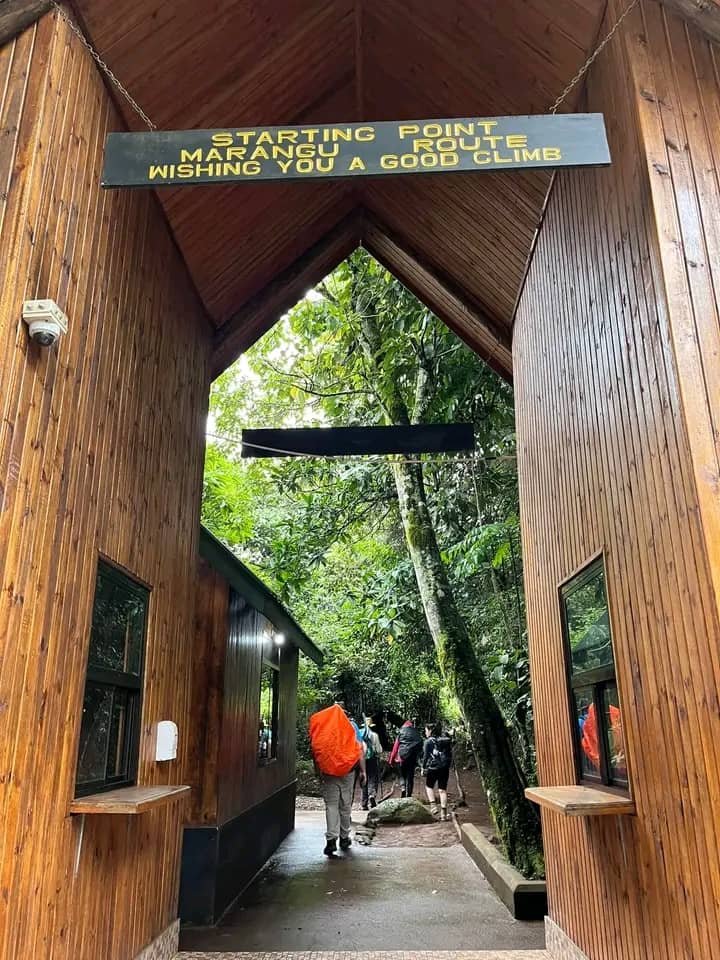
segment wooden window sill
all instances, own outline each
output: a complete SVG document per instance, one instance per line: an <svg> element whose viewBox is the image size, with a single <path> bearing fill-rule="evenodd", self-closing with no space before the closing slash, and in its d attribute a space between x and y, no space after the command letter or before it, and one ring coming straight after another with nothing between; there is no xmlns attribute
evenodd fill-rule
<svg viewBox="0 0 720 960"><path fill-rule="evenodd" d="M184 798L190 793L190 786L176 785L174 786L145 786L127 787L76 798L70 804L70 814L115 814L136 815L151 809L171 803Z"/></svg>
<svg viewBox="0 0 720 960"><path fill-rule="evenodd" d="M536 804L572 817L589 816L628 815L635 814L635 804L630 797L599 787L579 785L535 787L525 789L525 796Z"/></svg>

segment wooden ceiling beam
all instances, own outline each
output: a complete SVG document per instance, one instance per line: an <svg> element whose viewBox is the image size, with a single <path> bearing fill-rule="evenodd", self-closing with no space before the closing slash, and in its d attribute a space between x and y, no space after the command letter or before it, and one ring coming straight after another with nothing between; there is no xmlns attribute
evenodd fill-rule
<svg viewBox="0 0 720 960"><path fill-rule="evenodd" d="M376 217L366 214L363 229L363 246L463 340L506 380L512 382L512 358L511 335L500 323L486 314L465 291L460 290L450 278L442 275L404 242L394 236Z"/></svg>
<svg viewBox="0 0 720 960"><path fill-rule="evenodd" d="M361 216L359 212L354 212L342 220L303 255L253 297L222 326L218 330L215 337L212 365L213 378L217 377L236 359L274 325L281 315L295 305L305 292L325 277L354 250L359 246L361 237Z"/></svg>
<svg viewBox="0 0 720 960"><path fill-rule="evenodd" d="M660 0L668 10L678 14L686 20L696 26L715 42L720 42L720 0Z"/></svg>
<svg viewBox="0 0 720 960"><path fill-rule="evenodd" d="M1 0L0 5L0 47L4 46L15 38L19 34L47 12L51 7L51 0Z"/></svg>

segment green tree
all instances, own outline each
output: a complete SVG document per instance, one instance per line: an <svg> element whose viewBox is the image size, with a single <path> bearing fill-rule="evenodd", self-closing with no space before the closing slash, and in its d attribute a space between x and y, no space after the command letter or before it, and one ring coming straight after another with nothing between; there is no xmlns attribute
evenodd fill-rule
<svg viewBox="0 0 720 960"><path fill-rule="evenodd" d="M323 623L332 625L332 675L315 678L319 686L355 679L363 689L373 681L364 667L379 655L384 666L394 645L402 651L400 662L384 674L393 682L413 684L401 668L411 662L416 674L429 647L435 651L434 667L461 706L500 837L512 862L530 877L543 872L538 815L524 797L525 778L512 746L518 745L526 768L533 767L527 721L518 707L527 690L523 675L524 617L521 595L511 390L385 270L361 250L337 269L312 297L301 302L244 360L244 374L230 373L214 392L213 409L218 434L228 438L220 452L232 461L241 425L401 424L470 419L475 425L479 465L468 458L442 462L399 457L345 462L299 459L258 461L252 466L254 487L252 531L242 548L245 558L257 564L287 602L311 618L322 635ZM366 568L379 572L376 582L360 574L353 560L365 550ZM323 597L344 595L346 603L331 602L317 615ZM333 570L342 570L340 582L331 583ZM408 572L414 577L417 587L408 591ZM483 585L480 604L472 587ZM401 609L399 596L414 598ZM381 542L388 553L367 547Z"/></svg>

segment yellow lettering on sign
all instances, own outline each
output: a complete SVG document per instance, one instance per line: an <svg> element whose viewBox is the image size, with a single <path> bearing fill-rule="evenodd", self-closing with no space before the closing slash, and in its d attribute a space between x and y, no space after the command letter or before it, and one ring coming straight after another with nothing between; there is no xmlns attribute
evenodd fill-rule
<svg viewBox="0 0 720 960"><path fill-rule="evenodd" d="M180 162L200 162L202 159L202 148L197 148L196 150L192 151L181 149L180 156Z"/></svg>
<svg viewBox="0 0 720 960"><path fill-rule="evenodd" d="M497 121L491 120L493 121L488 120L482 121L478 119L477 125L483 129L485 134L489 134L492 129L497 126Z"/></svg>
<svg viewBox="0 0 720 960"><path fill-rule="evenodd" d="M299 159L296 164L296 168L297 172L301 174L305 174L312 173L314 168L312 160L306 159Z"/></svg>
<svg viewBox="0 0 720 960"><path fill-rule="evenodd" d="M562 158L562 154L560 148L544 147L542 153L543 151L543 159L546 161L560 161Z"/></svg>
<svg viewBox="0 0 720 960"><path fill-rule="evenodd" d="M287 161L277 160L278 164L282 172L282 173L286 174L288 171L292 163L292 160L285 160Z"/></svg>
<svg viewBox="0 0 720 960"><path fill-rule="evenodd" d="M255 135L255 130L241 130L235 132L235 138L245 145L248 145L250 141Z"/></svg>
<svg viewBox="0 0 720 960"><path fill-rule="evenodd" d="M443 167L449 167L458 165L460 161L459 157L457 153L445 153L440 155L440 165Z"/></svg>
<svg viewBox="0 0 720 960"><path fill-rule="evenodd" d="M493 150L493 158L494 162L498 164L505 163L511 163L513 158L504 156L497 150Z"/></svg>
<svg viewBox="0 0 720 960"><path fill-rule="evenodd" d="M349 171L358 170L366 170L366 166L362 158L358 156L354 156L348 168Z"/></svg>
<svg viewBox="0 0 720 960"><path fill-rule="evenodd" d="M453 137L443 137L438 139L435 145L437 150L442 153L445 152L454 152L457 148L457 139Z"/></svg>
<svg viewBox="0 0 720 960"><path fill-rule="evenodd" d="M194 164L190 163L182 163L177 165L176 170L176 175L180 178L191 178L194 174L195 168Z"/></svg>
<svg viewBox="0 0 720 960"><path fill-rule="evenodd" d="M314 157L316 153L316 149L314 145L310 143L303 144L299 144L296 148L296 157L305 159Z"/></svg>
<svg viewBox="0 0 720 960"><path fill-rule="evenodd" d="M413 142L413 152L419 152L420 150L433 151L433 140L426 138L416 138Z"/></svg>
<svg viewBox="0 0 720 960"><path fill-rule="evenodd" d="M526 147L527 145L527 136L523 135L506 135L506 146L511 149Z"/></svg>
<svg viewBox="0 0 720 960"><path fill-rule="evenodd" d="M399 125L398 132L400 139L404 139L406 136L410 136L420 132L420 129L418 125L413 124L411 125Z"/></svg>
<svg viewBox="0 0 720 960"><path fill-rule="evenodd" d="M295 130L279 130L277 134L277 142L281 144L285 142L296 143L298 138L298 132Z"/></svg>
<svg viewBox="0 0 720 960"><path fill-rule="evenodd" d="M272 135L266 130L261 131L257 138L257 144L272 144L273 140Z"/></svg>
<svg viewBox="0 0 720 960"><path fill-rule="evenodd" d="M261 146L257 146L251 151L250 156L250 160L266 160L270 159L270 155L265 147ZM275 147L273 147L274 152Z"/></svg>
<svg viewBox="0 0 720 960"><path fill-rule="evenodd" d="M320 132L318 128L304 128L300 131L302 135L304 135L309 143L313 143L318 133Z"/></svg>
<svg viewBox="0 0 720 960"><path fill-rule="evenodd" d="M353 133L352 128L333 128L330 132L332 141L336 142L340 140L347 142L351 142L353 138Z"/></svg>
<svg viewBox="0 0 720 960"><path fill-rule="evenodd" d="M226 152L226 156L229 161L237 159L242 160L247 152L245 147L229 147Z"/></svg>
<svg viewBox="0 0 720 960"><path fill-rule="evenodd" d="M539 161L542 159L540 150L541 149L537 148L533 150L525 149L522 150L522 158L523 162Z"/></svg>
<svg viewBox="0 0 720 960"><path fill-rule="evenodd" d="M319 144L317 149L320 157L334 157L338 155L340 150L339 144L335 143L333 144Z"/></svg>
<svg viewBox="0 0 720 960"><path fill-rule="evenodd" d="M229 132L217 132L212 135L212 142L214 147L230 147L233 143L233 135Z"/></svg>
<svg viewBox="0 0 720 960"><path fill-rule="evenodd" d="M397 155L387 154L389 155L382 155L380 159L380 165L382 169L396 169L399 163Z"/></svg>
<svg viewBox="0 0 720 960"><path fill-rule="evenodd" d="M371 126L362 126L355 129L355 140L362 142L367 142L375 140L375 129Z"/></svg>
<svg viewBox="0 0 720 960"><path fill-rule="evenodd" d="M151 181L156 178L162 179L166 179L168 175L168 165L150 165L148 177Z"/></svg>
<svg viewBox="0 0 720 960"><path fill-rule="evenodd" d="M220 152L217 148L212 148L207 151L205 158L206 161L221 161L223 158Z"/></svg>
<svg viewBox="0 0 720 960"><path fill-rule="evenodd" d="M481 166L489 164L491 161L491 156L489 151L485 150L477 150L473 155L473 159L474 163Z"/></svg>
<svg viewBox="0 0 720 960"><path fill-rule="evenodd" d="M261 173L261 166L258 162L252 161L248 161L243 164L243 173L248 176L253 176L257 175Z"/></svg>

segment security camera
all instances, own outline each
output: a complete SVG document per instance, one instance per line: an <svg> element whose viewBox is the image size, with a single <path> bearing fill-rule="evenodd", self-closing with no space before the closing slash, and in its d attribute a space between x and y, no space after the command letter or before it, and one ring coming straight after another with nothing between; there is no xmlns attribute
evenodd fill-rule
<svg viewBox="0 0 720 960"><path fill-rule="evenodd" d="M23 320L28 326L30 338L41 347L49 347L56 343L60 336L67 332L68 324L67 317L53 300L28 300L23 303Z"/></svg>

